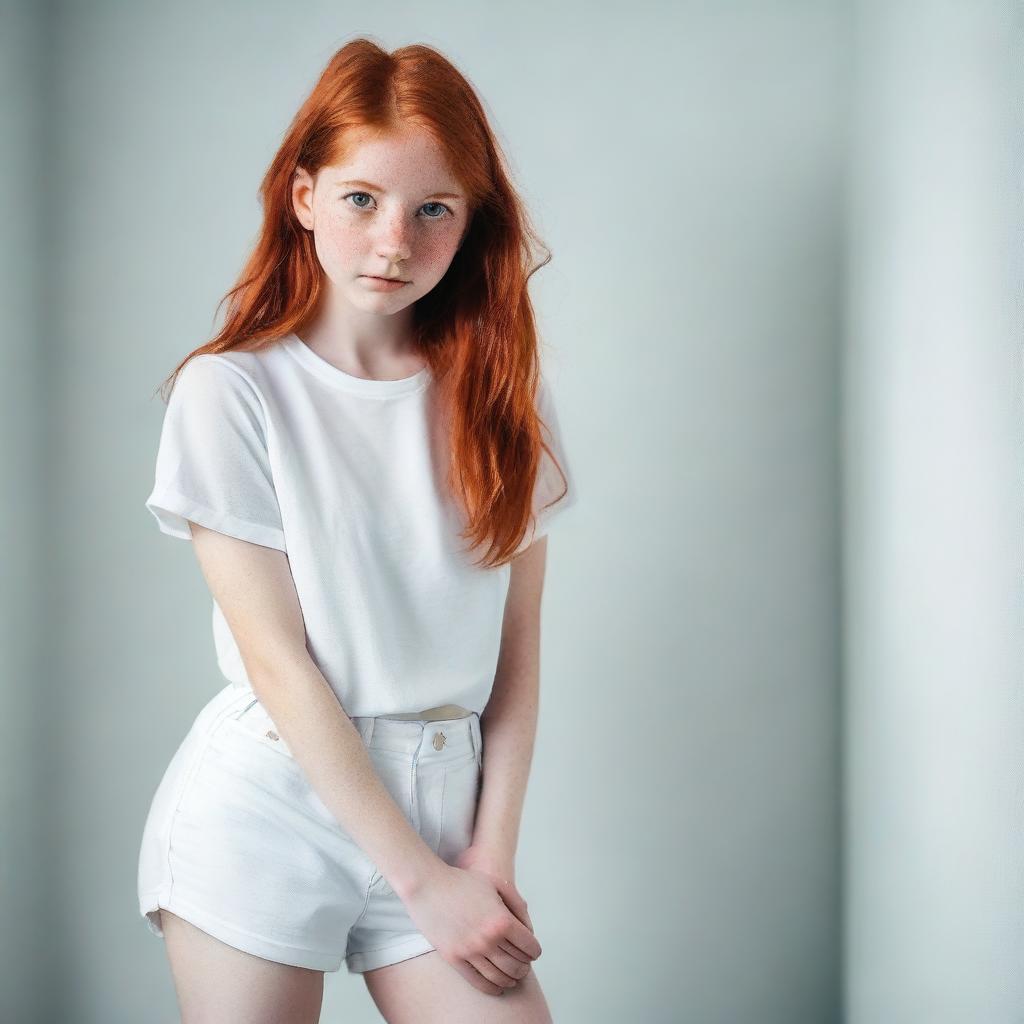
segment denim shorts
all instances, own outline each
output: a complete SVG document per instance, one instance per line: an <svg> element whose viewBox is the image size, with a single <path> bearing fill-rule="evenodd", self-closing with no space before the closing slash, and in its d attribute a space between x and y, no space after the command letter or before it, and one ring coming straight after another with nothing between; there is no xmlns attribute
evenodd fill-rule
<svg viewBox="0 0 1024 1024"><path fill-rule="evenodd" d="M359 973L425 953L435 948L412 922L401 900L317 795L252 689L229 683L201 710L161 778L145 821L138 864L139 911L153 933L162 937L157 908L165 908L233 947L276 962L330 972L339 970L343 961L350 973ZM411 825L441 859L451 864L471 843L480 785L482 754L479 714L437 721L352 717L378 776Z"/></svg>

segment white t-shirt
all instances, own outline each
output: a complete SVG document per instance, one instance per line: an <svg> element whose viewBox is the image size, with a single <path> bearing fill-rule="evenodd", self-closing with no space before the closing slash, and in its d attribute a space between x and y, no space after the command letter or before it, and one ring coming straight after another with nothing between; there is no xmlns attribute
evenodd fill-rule
<svg viewBox="0 0 1024 1024"><path fill-rule="evenodd" d="M482 713L489 697L496 669L510 566L484 570L471 564L482 548L467 555L458 533L465 523L444 485L449 459L436 408L436 390L429 367L405 379L380 381L354 377L326 362L293 333L259 352L230 351L193 357L179 374L166 408L157 458L155 486L146 503L164 533L190 541L189 520L222 533L287 553L306 629L307 648L349 717L407 713L451 702ZM544 435L565 472L569 490L563 499L538 515L540 508L562 492L563 480L544 452L533 497L534 520L519 550L546 533L555 515L574 504L577 497L549 389L541 378L536 407L549 432ZM226 679L239 686L251 686L228 623L214 600L213 627L218 664Z"/></svg>

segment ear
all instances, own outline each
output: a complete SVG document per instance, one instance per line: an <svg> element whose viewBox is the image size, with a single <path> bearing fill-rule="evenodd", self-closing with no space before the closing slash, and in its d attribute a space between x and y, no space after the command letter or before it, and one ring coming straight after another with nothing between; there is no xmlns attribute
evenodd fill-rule
<svg viewBox="0 0 1024 1024"><path fill-rule="evenodd" d="M314 222L312 202L313 198L314 182L313 178L303 167L297 167L291 184L291 197L293 209L297 218L302 226L308 230L313 230Z"/></svg>

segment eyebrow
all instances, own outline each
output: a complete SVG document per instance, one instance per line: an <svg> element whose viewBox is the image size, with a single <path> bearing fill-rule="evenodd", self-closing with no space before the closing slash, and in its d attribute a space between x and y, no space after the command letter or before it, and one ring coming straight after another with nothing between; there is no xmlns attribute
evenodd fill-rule
<svg viewBox="0 0 1024 1024"><path fill-rule="evenodd" d="M339 186L351 186L381 192L386 192L383 188L378 185L360 180L348 180L335 182ZM464 198L462 195L448 192L435 192L426 198L441 198L460 199Z"/></svg>

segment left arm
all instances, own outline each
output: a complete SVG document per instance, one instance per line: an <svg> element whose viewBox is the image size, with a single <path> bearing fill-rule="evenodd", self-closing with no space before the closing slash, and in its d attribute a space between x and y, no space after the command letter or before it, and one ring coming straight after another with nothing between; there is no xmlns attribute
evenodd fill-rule
<svg viewBox="0 0 1024 1024"><path fill-rule="evenodd" d="M483 775L472 843L459 859L458 866L482 871L490 877L511 910L531 928L525 904L514 885L514 863L524 799L533 755L539 705L539 658L541 603L545 573L547 538L546 534L513 560L504 613L499 657L491 695L480 721L483 740Z"/></svg>

